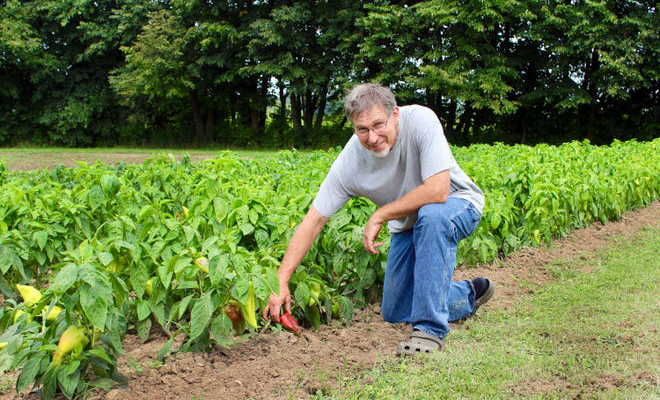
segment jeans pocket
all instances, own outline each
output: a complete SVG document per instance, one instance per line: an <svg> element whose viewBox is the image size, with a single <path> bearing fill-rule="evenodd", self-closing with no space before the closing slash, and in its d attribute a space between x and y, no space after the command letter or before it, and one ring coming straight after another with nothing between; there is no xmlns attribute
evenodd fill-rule
<svg viewBox="0 0 660 400"><path fill-rule="evenodd" d="M470 205L468 209L472 218L473 224L472 233L476 230L481 220L482 215L476 208L473 204L470 204Z"/></svg>

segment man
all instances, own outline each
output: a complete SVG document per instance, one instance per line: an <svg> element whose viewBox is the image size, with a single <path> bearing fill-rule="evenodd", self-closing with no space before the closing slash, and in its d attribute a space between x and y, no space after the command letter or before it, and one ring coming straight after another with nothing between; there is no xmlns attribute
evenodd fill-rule
<svg viewBox="0 0 660 400"><path fill-rule="evenodd" d="M390 323L410 323L413 327L410 340L399 344L396 354L411 355L441 349L449 330L448 322L466 318L494 294L494 284L486 278L478 277L471 281L452 282L458 241L470 235L479 223L484 203L483 193L458 166L450 150L438 118L430 109L416 105L398 107L390 89L374 84L363 84L354 88L345 99L345 111L353 126L355 133L333 164L308 212L292 237L279 268L280 295L273 293L264 314L265 319L270 314L273 321L278 322L281 304L290 311L291 297L288 284L293 273L331 216L352 196L366 196L379 207L370 217L364 231L363 244L367 252L376 254L383 243L375 241L386 220L392 236L386 269L381 314Z"/></svg>

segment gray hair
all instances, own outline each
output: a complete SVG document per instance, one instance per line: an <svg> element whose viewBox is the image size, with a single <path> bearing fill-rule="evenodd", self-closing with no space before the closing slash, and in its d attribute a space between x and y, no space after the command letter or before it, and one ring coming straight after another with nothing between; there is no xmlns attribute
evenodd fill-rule
<svg viewBox="0 0 660 400"><path fill-rule="evenodd" d="M354 87L346 96L344 102L344 110L347 116L351 121L363 112L368 111L375 106L380 106L384 108L388 115L391 115L396 106L396 101L394 96L390 89L381 85L372 83L365 83Z"/></svg>

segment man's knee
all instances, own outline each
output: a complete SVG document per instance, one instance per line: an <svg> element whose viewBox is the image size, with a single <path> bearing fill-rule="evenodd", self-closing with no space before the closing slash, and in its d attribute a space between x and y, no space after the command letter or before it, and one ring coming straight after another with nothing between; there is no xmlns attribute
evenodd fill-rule
<svg viewBox="0 0 660 400"><path fill-rule="evenodd" d="M442 210L444 204L437 204L428 204L421 207L418 211L418 220L416 224L418 226L431 226L448 234L451 232L451 222Z"/></svg>

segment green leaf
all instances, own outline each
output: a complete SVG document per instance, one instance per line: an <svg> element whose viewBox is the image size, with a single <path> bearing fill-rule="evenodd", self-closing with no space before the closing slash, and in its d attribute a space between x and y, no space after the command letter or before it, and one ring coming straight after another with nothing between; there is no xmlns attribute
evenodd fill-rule
<svg viewBox="0 0 660 400"><path fill-rule="evenodd" d="M38 373L39 373L42 356L40 353L38 353L27 359L23 366L22 370L18 377L16 384L16 391L21 392L27 388L31 383L33 383Z"/></svg>
<svg viewBox="0 0 660 400"><path fill-rule="evenodd" d="M225 277L229 263L229 256L226 254L221 254L209 260L209 274L210 280L212 285L217 286Z"/></svg>
<svg viewBox="0 0 660 400"><path fill-rule="evenodd" d="M113 260L113 254L110 252L101 252L98 254L99 260L103 266L107 267Z"/></svg>
<svg viewBox="0 0 660 400"><path fill-rule="evenodd" d="M20 258L17 253L7 246L0 244L0 268L4 275L12 266L19 270L20 274L25 278L25 274L22 262Z"/></svg>
<svg viewBox="0 0 660 400"><path fill-rule="evenodd" d="M176 274L178 274L186 268L191 266L193 263L193 259L190 257L181 257L175 256L174 255L173 260L177 260L176 261L173 266L173 269ZM172 265L172 262L170 262L169 265Z"/></svg>
<svg viewBox="0 0 660 400"><path fill-rule="evenodd" d="M152 325L152 319L150 318L146 318L146 319L137 322L136 328L137 326L138 336L143 344L145 342L148 340L150 333Z"/></svg>
<svg viewBox="0 0 660 400"><path fill-rule="evenodd" d="M275 268L267 268L266 271L266 283L268 287L271 292L277 294L278 296L280 291L279 278Z"/></svg>
<svg viewBox="0 0 660 400"><path fill-rule="evenodd" d="M48 240L48 232L46 231L38 231L33 234L33 237L38 246L40 250L44 249Z"/></svg>
<svg viewBox="0 0 660 400"><path fill-rule="evenodd" d="M152 309L153 314L156 318L157 322L163 326L164 326L166 322L165 319L165 304L162 302L159 303L154 305L151 305L151 311ZM150 303L151 304L151 300Z"/></svg>
<svg viewBox="0 0 660 400"><path fill-rule="evenodd" d="M310 321L313 327L317 330L319 329L320 325L320 312L317 306L315 305L316 306L307 307L306 313L309 321Z"/></svg>
<svg viewBox="0 0 660 400"><path fill-rule="evenodd" d="M231 338L233 330L232 322L226 314L221 313L215 317L211 325L211 331L213 338L216 342L221 341L226 338Z"/></svg>
<svg viewBox="0 0 660 400"><path fill-rule="evenodd" d="M268 232L262 229L257 229L254 234L255 240L256 238L257 243L260 248L267 248L272 244Z"/></svg>
<svg viewBox="0 0 660 400"><path fill-rule="evenodd" d="M187 310L189 304L193 297L193 295L189 295L189 296L184 297L179 304L178 315L178 319L182 318L184 314Z"/></svg>
<svg viewBox="0 0 660 400"><path fill-rule="evenodd" d="M98 284L94 287L88 284L84 284L80 290L80 300L81 306L86 317L91 321L95 328L96 328L102 331L105 325L108 312L108 300L101 292L101 285Z"/></svg>
<svg viewBox="0 0 660 400"><path fill-rule="evenodd" d="M113 361L113 360L102 347L96 347L96 348L89 350L86 352L86 356L93 356L101 359L112 365L116 364L116 361Z"/></svg>
<svg viewBox="0 0 660 400"><path fill-rule="evenodd" d="M183 228L186 239L186 243L191 243L195 237L196 233L196 231L191 227L187 225L186 224Z"/></svg>
<svg viewBox="0 0 660 400"><path fill-rule="evenodd" d="M240 225L239 223L239 228L244 236L246 236L250 234L255 230L254 226L250 223L241 223Z"/></svg>
<svg viewBox="0 0 660 400"><path fill-rule="evenodd" d="M80 372L77 368L78 366L77 364L81 363L77 360L73 362L72 361L71 365L75 365L76 368L72 373L64 375L59 373L57 378L60 384L60 387L64 396L68 398L72 398L79 383L80 379Z"/></svg>
<svg viewBox="0 0 660 400"><path fill-rule="evenodd" d="M101 187L97 185L90 189L88 193L88 202L92 210L94 211L99 208L105 199L104 193Z"/></svg>
<svg viewBox="0 0 660 400"><path fill-rule="evenodd" d="M500 224L501 220L501 216L498 212L494 212L490 221L490 226L492 230L495 230Z"/></svg>
<svg viewBox="0 0 660 400"><path fill-rule="evenodd" d="M340 316L344 323L349 323L352 319L354 311L354 306L351 300L343 295L339 297Z"/></svg>
<svg viewBox="0 0 660 400"><path fill-rule="evenodd" d="M298 303L302 305L306 305L309 303L309 299L311 295L309 287L305 282L299 282L295 290L295 294L294 295L297 302Z"/></svg>
<svg viewBox="0 0 660 400"><path fill-rule="evenodd" d="M57 391L57 373L63 366L61 365L54 368L48 368L43 376L42 397L45 400L49 400L54 399Z"/></svg>
<svg viewBox="0 0 660 400"><path fill-rule="evenodd" d="M226 218L228 211L228 206L226 202L221 198L220 197L216 197L213 201L214 212L215 214L215 218L220 221L224 220Z"/></svg>
<svg viewBox="0 0 660 400"><path fill-rule="evenodd" d="M76 281L80 270L80 266L71 262L61 269L59 271L56 276L54 281L50 288L54 293L61 294L67 291Z"/></svg>
<svg viewBox="0 0 660 400"><path fill-rule="evenodd" d="M249 286L249 277L245 275L239 275L237 279L233 289L234 293L234 296L241 304L245 305L247 297Z"/></svg>
<svg viewBox="0 0 660 400"><path fill-rule="evenodd" d="M142 262L138 262L129 279L133 288L138 296L138 297L142 298L144 295L146 283L149 278L149 272L146 264Z"/></svg>
<svg viewBox="0 0 660 400"><path fill-rule="evenodd" d="M157 359L162 362L171 352L171 348L174 341L176 337L176 335L172 335L157 353Z"/></svg>
<svg viewBox="0 0 660 400"><path fill-rule="evenodd" d="M138 319L139 321L143 320L151 315L151 309L148 301L146 300L142 300L137 303L137 313Z"/></svg>
<svg viewBox="0 0 660 400"><path fill-rule="evenodd" d="M120 187L120 181L116 175L105 174L101 178L101 186L105 194L111 197L115 195L118 191Z"/></svg>
<svg viewBox="0 0 660 400"><path fill-rule="evenodd" d="M172 270L170 267L171 263L161 263L158 267L158 274L161 282L165 288L165 289L169 289L170 284L172 279Z"/></svg>
<svg viewBox="0 0 660 400"><path fill-rule="evenodd" d="M250 222L254 225L256 225L259 217L259 215L256 210L252 209L250 209L248 213L249 219Z"/></svg>
<svg viewBox="0 0 660 400"><path fill-rule="evenodd" d="M253 275L253 283L256 299L268 299L270 295L271 291L269 288L264 276L258 275Z"/></svg>
<svg viewBox="0 0 660 400"><path fill-rule="evenodd" d="M213 302L211 297L212 291L206 293L194 303L191 313L191 317L190 340L192 341L202 334L206 330L213 312Z"/></svg>

